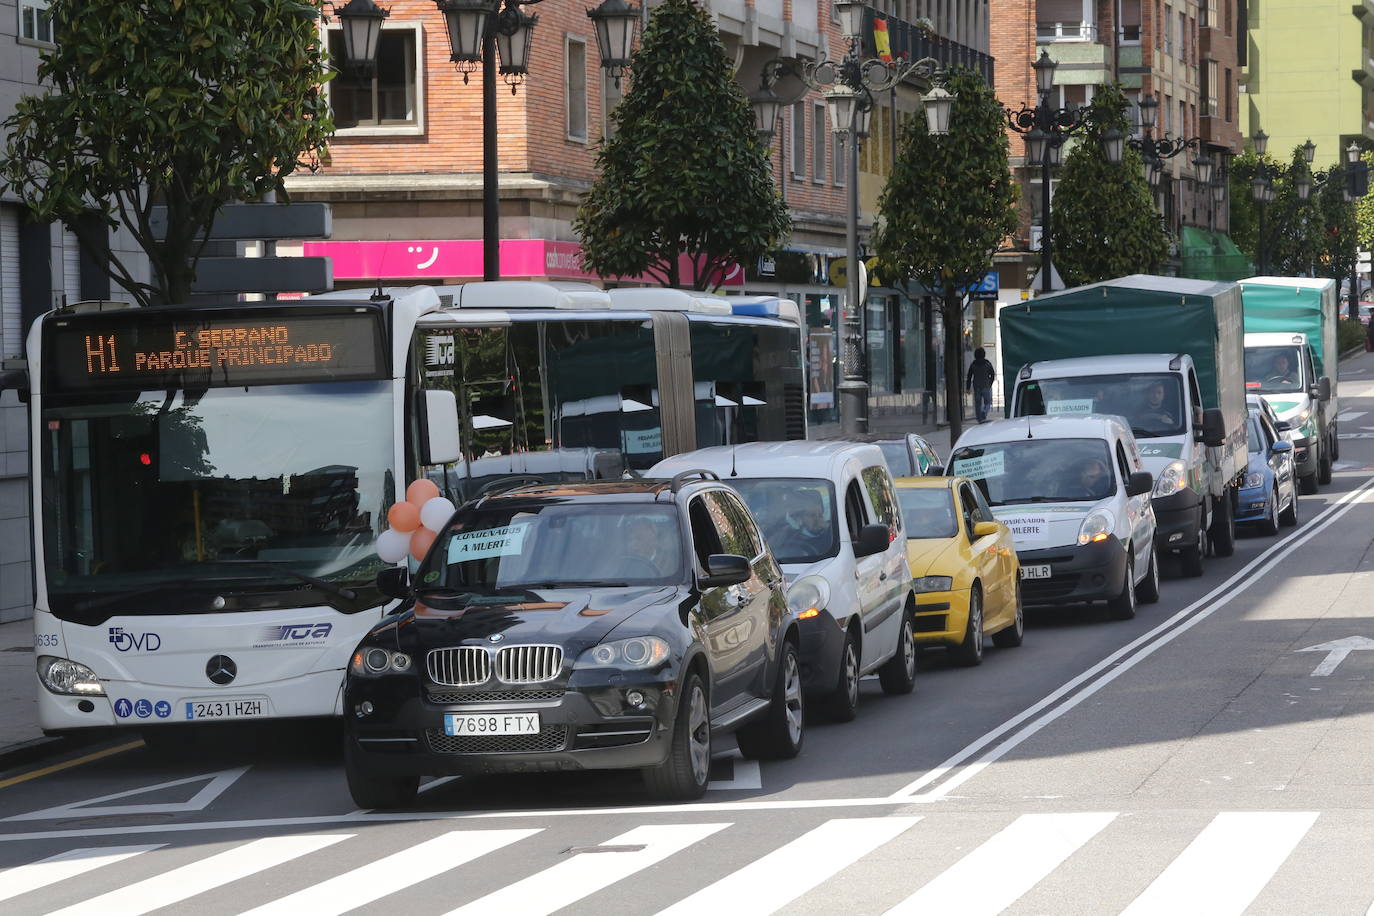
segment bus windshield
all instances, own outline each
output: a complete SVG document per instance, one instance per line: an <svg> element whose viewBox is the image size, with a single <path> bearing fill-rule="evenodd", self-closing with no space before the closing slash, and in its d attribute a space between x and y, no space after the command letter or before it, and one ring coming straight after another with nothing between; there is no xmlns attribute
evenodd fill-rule
<svg viewBox="0 0 1374 916"><path fill-rule="evenodd" d="M391 386L386 380L115 393L92 392L44 397L41 454L44 566L51 610L60 618L92 624L119 613L173 614L332 605L343 611L358 611L384 603L372 583L382 564L373 547L394 496Z"/></svg>

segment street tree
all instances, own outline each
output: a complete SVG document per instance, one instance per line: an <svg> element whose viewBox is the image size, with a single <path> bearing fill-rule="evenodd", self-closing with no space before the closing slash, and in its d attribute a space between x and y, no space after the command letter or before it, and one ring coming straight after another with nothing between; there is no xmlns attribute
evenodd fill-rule
<svg viewBox="0 0 1374 916"><path fill-rule="evenodd" d="M945 389L952 442L958 439L962 426L962 359L963 289L981 278L990 268L993 254L1016 229L1016 191L1008 164L1008 147L1003 110L992 88L970 69L956 68L948 74L947 90L955 95L947 136L930 135L925 117L918 115L905 123L893 171L879 201L879 224L873 239L884 281L916 281L941 299L944 334Z"/></svg>
<svg viewBox="0 0 1374 916"><path fill-rule="evenodd" d="M690 0L666 0L656 6L631 64L632 80L624 97L611 115L616 130L597 149L598 177L580 205L573 227L581 240L584 266L602 277L648 274L670 287L710 288L730 263L749 264L778 244L792 229L787 208L775 188L767 149L757 135L752 110L733 74L715 24L705 9ZM679 265L683 254L691 265L685 277Z"/></svg>
<svg viewBox="0 0 1374 916"><path fill-rule="evenodd" d="M1066 157L1053 198L1051 233L1054 264L1066 285L1072 287L1136 273L1158 273L1168 256L1168 239L1143 171L1141 159L1135 151L1126 147L1120 163L1108 163L1102 143L1104 133L1114 130L1124 135L1129 133L1128 102L1119 85L1098 86L1091 104L1089 121L1078 135L1079 141Z"/></svg>
<svg viewBox="0 0 1374 916"><path fill-rule="evenodd" d="M105 233L117 224L126 227L151 263L152 280L143 283L117 254L111 253L106 271L142 305L187 301L212 219L223 204L283 191L283 178L316 158L333 129L322 87L329 77L317 30L322 0L225 0L211 4L176 0L50 0L56 47L42 52L38 75L46 91L22 98L4 124L10 137L0 163L0 180L18 195L34 220L65 222L88 251L102 250ZM152 207L166 206L167 224L161 235L153 230Z"/></svg>

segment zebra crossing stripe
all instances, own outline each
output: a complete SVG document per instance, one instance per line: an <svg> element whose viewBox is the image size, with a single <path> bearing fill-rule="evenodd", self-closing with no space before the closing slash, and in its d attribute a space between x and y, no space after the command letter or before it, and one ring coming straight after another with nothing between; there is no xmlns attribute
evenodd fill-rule
<svg viewBox="0 0 1374 916"><path fill-rule="evenodd" d="M314 916L333 916L344 913L434 877L470 861L541 832L541 828L503 830L462 830L449 832L249 911L242 916L310 914Z"/></svg>
<svg viewBox="0 0 1374 916"><path fill-rule="evenodd" d="M639 826L606 842L606 846L643 846L637 851L583 852L453 911L449 916L512 916L547 916L619 881L729 826L725 823L704 824Z"/></svg>
<svg viewBox="0 0 1374 916"><path fill-rule="evenodd" d="M84 848L73 849L27 865L19 866L0 872L0 902L35 890L71 879L93 870L131 858L141 853L160 848L163 844L133 846Z"/></svg>
<svg viewBox="0 0 1374 916"><path fill-rule="evenodd" d="M1365 415L1366 411L1350 411L1348 410L1340 413L1336 418L1338 422L1350 422Z"/></svg>
<svg viewBox="0 0 1374 916"><path fill-rule="evenodd" d="M256 840L63 909L48 916L137 916L184 900L350 838L353 834L334 834L278 837Z"/></svg>
<svg viewBox="0 0 1374 916"><path fill-rule="evenodd" d="M774 912L812 889L869 853L903 833L919 821L921 817L874 817L830 820L772 852L660 912L657 916L699 916L704 913L742 912L763 916Z"/></svg>
<svg viewBox="0 0 1374 916"><path fill-rule="evenodd" d="M1229 812L1219 814L1121 915L1126 916L1172 916L1186 912L1206 913L1211 916L1243 913L1309 830L1319 815L1315 812Z"/></svg>
<svg viewBox="0 0 1374 916"><path fill-rule="evenodd" d="M1104 828L1117 816L1115 812L1098 813L1028 814L1020 817L889 911L887 916L907 916L914 913L923 916L994 916L1008 907L1053 871L1070 855Z"/></svg>

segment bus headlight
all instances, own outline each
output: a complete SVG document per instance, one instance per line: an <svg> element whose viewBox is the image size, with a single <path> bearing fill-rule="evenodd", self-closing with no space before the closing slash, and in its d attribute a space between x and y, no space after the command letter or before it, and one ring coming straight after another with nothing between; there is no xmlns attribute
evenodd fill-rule
<svg viewBox="0 0 1374 916"><path fill-rule="evenodd" d="M412 661L408 655L378 647L362 647L353 654L349 668L350 673L357 676L372 677L395 673L403 673L411 669Z"/></svg>
<svg viewBox="0 0 1374 916"><path fill-rule="evenodd" d="M1077 539L1080 545L1104 541L1110 537L1114 526L1114 519L1110 513L1102 509L1095 509L1083 520Z"/></svg>
<svg viewBox="0 0 1374 916"><path fill-rule="evenodd" d="M1153 491L1153 497L1164 497L1172 495L1185 489L1188 484L1185 465L1180 461L1174 461L1167 465L1157 477Z"/></svg>
<svg viewBox="0 0 1374 916"><path fill-rule="evenodd" d="M50 656L40 656L37 660L37 669L39 678L44 687L52 693L63 695L84 696L104 695L105 691L94 671L85 665L66 659Z"/></svg>

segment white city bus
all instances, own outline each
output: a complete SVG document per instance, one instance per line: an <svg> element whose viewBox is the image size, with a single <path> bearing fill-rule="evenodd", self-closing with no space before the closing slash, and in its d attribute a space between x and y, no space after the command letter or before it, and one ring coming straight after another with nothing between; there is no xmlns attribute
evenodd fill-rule
<svg viewBox="0 0 1374 916"><path fill-rule="evenodd" d="M317 296L297 301L194 307L58 309L37 320L28 337L36 629L40 725L51 732L98 726L142 727L212 720L338 715L343 670L356 643L387 609L373 579L383 566L374 545L408 482L425 475L457 504L494 488L526 481L622 477L678 452L713 444L806 436L800 315L786 299L724 299L657 290L602 291L583 285L504 282Z"/></svg>

